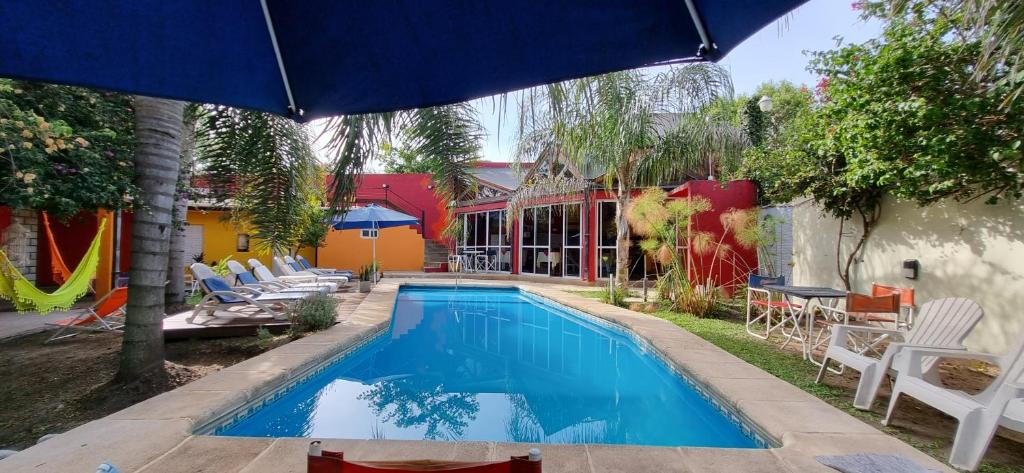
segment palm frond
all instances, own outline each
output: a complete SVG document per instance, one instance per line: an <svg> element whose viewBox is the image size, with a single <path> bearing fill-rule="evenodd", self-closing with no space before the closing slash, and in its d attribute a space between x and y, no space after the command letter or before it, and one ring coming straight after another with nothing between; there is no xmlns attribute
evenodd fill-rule
<svg viewBox="0 0 1024 473"><path fill-rule="evenodd" d="M234 109L229 107L208 107L200 121L197 144L198 160L209 183L209 198L231 209L231 217L237 225L247 225L257 241L256 248L260 251L282 252L295 245L305 207L319 204L319 192L321 185L318 178L316 158L310 145L312 139L304 127L290 120L261 112Z"/></svg>

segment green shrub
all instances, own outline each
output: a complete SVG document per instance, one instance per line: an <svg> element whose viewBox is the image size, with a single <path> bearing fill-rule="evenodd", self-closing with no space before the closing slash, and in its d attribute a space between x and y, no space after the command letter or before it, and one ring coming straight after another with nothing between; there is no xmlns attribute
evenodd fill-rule
<svg viewBox="0 0 1024 473"><path fill-rule="evenodd" d="M628 291L623 290L620 288L616 288L613 290L603 290L600 298L602 302L620 307L626 307L626 299L629 295Z"/></svg>
<svg viewBox="0 0 1024 473"><path fill-rule="evenodd" d="M338 301L329 295L323 294L316 294L300 301L294 306L293 327L297 327L300 332L318 331L331 327L335 323L336 317L336 308Z"/></svg>
<svg viewBox="0 0 1024 473"><path fill-rule="evenodd" d="M266 349L270 348L274 341L275 337L268 329L263 326L257 327L256 336L257 340L256 344L261 348Z"/></svg>

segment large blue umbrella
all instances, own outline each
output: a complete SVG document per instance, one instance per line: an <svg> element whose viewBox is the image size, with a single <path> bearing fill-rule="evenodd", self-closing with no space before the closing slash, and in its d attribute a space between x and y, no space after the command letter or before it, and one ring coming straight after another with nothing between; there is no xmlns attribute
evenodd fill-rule
<svg viewBox="0 0 1024 473"><path fill-rule="evenodd" d="M556 81L671 61L718 60L749 36L807 0L374 0L0 0L0 76L85 86L144 95L235 106L292 116L300 120L336 115L399 110L450 103Z"/></svg>
<svg viewBox="0 0 1024 473"><path fill-rule="evenodd" d="M415 217L393 210L372 204L362 207L350 208L343 216L336 218L333 227L338 230L355 229L377 229L402 226L415 225L421 223ZM379 230L372 240L372 261L376 263L376 241L379 234ZM376 270L373 281L376 282Z"/></svg>

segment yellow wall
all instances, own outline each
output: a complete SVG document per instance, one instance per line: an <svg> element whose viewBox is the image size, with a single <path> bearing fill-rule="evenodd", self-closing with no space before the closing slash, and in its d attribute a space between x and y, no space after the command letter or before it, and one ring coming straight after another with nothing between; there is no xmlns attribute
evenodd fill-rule
<svg viewBox="0 0 1024 473"><path fill-rule="evenodd" d="M235 228L230 222L221 219L225 212L216 210L202 211L189 208L186 221L190 225L203 225L203 243L204 261L208 263L218 262L224 258L230 256L248 266L247 260L254 257L268 267L271 267L271 255L258 253L259 241L254 238L250 240L248 253L237 251L237 234L246 232ZM298 253L313 262L314 249L304 248ZM186 254L186 263L191 265L192 255Z"/></svg>
<svg viewBox="0 0 1024 473"><path fill-rule="evenodd" d="M380 236L377 240L376 251L377 260L384 271L422 271L424 258L424 239L415 229L408 227L393 227L380 230ZM318 266L358 271L361 267L370 265L372 258L372 240L360 238L360 230L330 230L324 247L320 248L317 262Z"/></svg>

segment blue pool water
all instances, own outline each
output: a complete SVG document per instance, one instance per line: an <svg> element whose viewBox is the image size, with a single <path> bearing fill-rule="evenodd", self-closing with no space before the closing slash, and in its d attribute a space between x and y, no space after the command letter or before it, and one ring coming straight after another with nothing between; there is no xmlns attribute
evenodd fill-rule
<svg viewBox="0 0 1024 473"><path fill-rule="evenodd" d="M556 443L589 443L756 448L757 443L656 358L619 331L593 322L514 289L403 287L399 294L392 325L386 334L348 355L249 416L219 430L216 434L232 436L476 440Z"/></svg>

